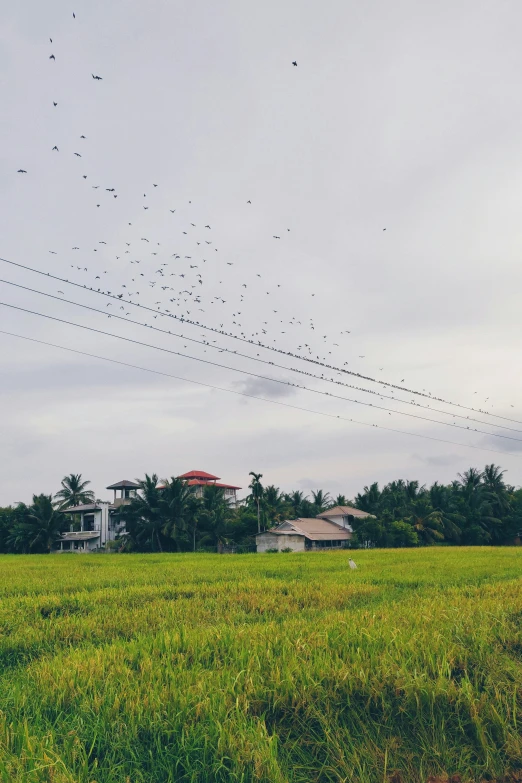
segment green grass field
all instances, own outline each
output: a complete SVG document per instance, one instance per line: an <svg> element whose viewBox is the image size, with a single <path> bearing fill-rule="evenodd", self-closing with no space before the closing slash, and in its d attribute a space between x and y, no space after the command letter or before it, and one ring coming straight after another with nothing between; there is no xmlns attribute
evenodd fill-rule
<svg viewBox="0 0 522 783"><path fill-rule="evenodd" d="M197 555L0 556L0 780L4 783L165 783L169 781L355 782L418 781L460 773L463 782L522 777L522 548L434 548L411 550L357 551L358 571L349 571L346 552L231 556Z"/></svg>

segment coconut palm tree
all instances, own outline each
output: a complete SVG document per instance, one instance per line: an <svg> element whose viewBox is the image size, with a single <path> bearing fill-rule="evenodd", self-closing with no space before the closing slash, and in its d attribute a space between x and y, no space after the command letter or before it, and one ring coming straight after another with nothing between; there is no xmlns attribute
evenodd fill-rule
<svg viewBox="0 0 522 783"><path fill-rule="evenodd" d="M317 490L316 492L312 491L312 502L315 508L317 514L321 513L327 509L331 503L331 498L329 493L324 493L323 490Z"/></svg>
<svg viewBox="0 0 522 783"><path fill-rule="evenodd" d="M294 491L285 495L285 501L291 506L294 517L297 518L302 515L302 507L303 503L306 499L302 491Z"/></svg>
<svg viewBox="0 0 522 783"><path fill-rule="evenodd" d="M280 492L279 488L272 485L266 487L264 491L263 504L266 517L271 526L280 522L286 517L287 507L285 500L285 496Z"/></svg>
<svg viewBox="0 0 522 783"><path fill-rule="evenodd" d="M355 499L355 506L361 510L378 516L381 510L382 498L382 493L377 482L373 482L369 487L365 486L362 493L358 494Z"/></svg>
<svg viewBox="0 0 522 783"><path fill-rule="evenodd" d="M416 532L423 543L427 544L431 544L444 539L444 528L441 512L433 509L430 501L426 498L422 498L413 504L413 512L410 519L413 528Z"/></svg>
<svg viewBox="0 0 522 783"><path fill-rule="evenodd" d="M334 506L348 506L349 504L346 498L343 494L339 494L332 502L333 502Z"/></svg>
<svg viewBox="0 0 522 783"><path fill-rule="evenodd" d="M503 478L505 472L498 466L491 464L485 466L482 476L482 483L494 508L495 513L499 516L507 514L511 509L511 505L508 490Z"/></svg>
<svg viewBox="0 0 522 783"><path fill-rule="evenodd" d="M204 487L203 492L202 505L199 517L204 534L202 538L203 543L206 539L217 547L218 554L222 552L226 538L234 513L228 501L224 496L222 488L210 484Z"/></svg>
<svg viewBox="0 0 522 783"><path fill-rule="evenodd" d="M19 504L22 513L20 522L15 525L8 539L9 545L16 551L22 551L26 552L37 551L50 553L55 542L59 540L63 531L68 524L64 514L54 507L51 495L40 494L42 495L33 495L32 505L28 507L23 504Z"/></svg>
<svg viewBox="0 0 522 783"><path fill-rule="evenodd" d="M82 474L71 474L62 478L61 485L61 489L55 494L55 500L58 501L60 509L70 508L78 505L92 503L95 501L95 495L93 491L86 489L91 482L87 480L82 481Z"/></svg>
<svg viewBox="0 0 522 783"><path fill-rule="evenodd" d="M162 481L163 487L160 501L164 524L162 530L163 534L173 539L179 548L180 538L187 530L190 514L194 519L199 505L198 499L194 495L193 489L182 479L174 477ZM195 542L196 528L192 525L193 542L195 551Z"/></svg>
<svg viewBox="0 0 522 783"><path fill-rule="evenodd" d="M163 551L162 538L166 522L165 502L162 496L162 491L158 487L158 476L154 474L150 475L146 474L144 480L136 480L139 486L138 494L132 498L129 504L121 508L120 515L125 522L127 531L138 547L150 548L154 551Z"/></svg>
<svg viewBox="0 0 522 783"><path fill-rule="evenodd" d="M259 474L251 471L248 475L252 476L252 480L249 486L251 490L251 494L249 497L255 504L257 508L258 533L261 533L260 514L260 507L263 497L264 489L260 481L264 474Z"/></svg>

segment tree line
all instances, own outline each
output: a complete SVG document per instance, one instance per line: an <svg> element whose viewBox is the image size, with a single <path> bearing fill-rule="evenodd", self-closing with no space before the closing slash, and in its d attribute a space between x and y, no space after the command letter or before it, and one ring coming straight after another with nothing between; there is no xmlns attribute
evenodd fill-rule
<svg viewBox="0 0 522 783"><path fill-rule="evenodd" d="M250 472L249 494L236 506L232 505L219 487L210 484L202 487L201 496L184 480L174 477L160 481L155 473L137 481L139 488L135 497L118 509L119 520L124 523L126 533L112 546L121 551L223 551L229 547L248 550L255 548L255 534L273 527L284 520L315 516L335 506L352 506L372 515L354 520L352 545L366 547L405 547L441 544L459 545L503 544L513 542L522 530L522 490L506 484L501 468L491 463L482 470L471 468L446 485L436 482L427 488L418 482L400 479L389 483L381 489L376 482L368 486L351 501L342 495L332 498L328 492L317 490L307 496L303 491L284 492L274 485L262 485L263 474ZM71 474L63 479L56 495L34 495L30 504L20 503L0 510L0 553L49 553L63 533L74 524L74 515L63 513L77 505L96 502L95 495L81 474Z"/></svg>

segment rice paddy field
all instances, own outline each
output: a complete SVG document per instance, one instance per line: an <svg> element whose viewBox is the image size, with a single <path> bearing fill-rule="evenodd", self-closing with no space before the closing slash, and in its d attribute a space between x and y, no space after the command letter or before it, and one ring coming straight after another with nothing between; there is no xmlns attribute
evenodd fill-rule
<svg viewBox="0 0 522 783"><path fill-rule="evenodd" d="M73 555L0 557L0 779L4 783L165 783L173 781L365 783L447 781L522 780L522 548L430 548L411 550L377 550L356 552L357 572L348 569L346 552L246 555Z"/></svg>

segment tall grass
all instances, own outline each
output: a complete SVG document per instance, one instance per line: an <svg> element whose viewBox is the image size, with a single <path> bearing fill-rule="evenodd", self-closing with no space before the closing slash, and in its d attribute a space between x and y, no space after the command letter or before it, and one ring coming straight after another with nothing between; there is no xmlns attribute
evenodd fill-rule
<svg viewBox="0 0 522 783"><path fill-rule="evenodd" d="M522 768L522 550L508 548L358 551L358 571L348 569L346 552L220 556L211 555L3 556L0 565L0 781L36 783L136 783L262 781L269 783L424 781L430 776L459 774L468 781L497 778Z"/></svg>

